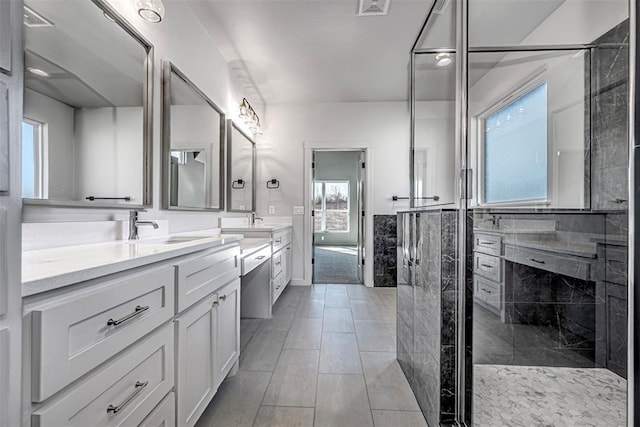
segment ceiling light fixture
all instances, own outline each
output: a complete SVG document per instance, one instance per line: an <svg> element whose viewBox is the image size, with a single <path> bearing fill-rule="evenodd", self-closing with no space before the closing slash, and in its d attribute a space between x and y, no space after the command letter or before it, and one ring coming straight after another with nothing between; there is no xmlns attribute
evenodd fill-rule
<svg viewBox="0 0 640 427"><path fill-rule="evenodd" d="M153 23L157 23L161 22L164 18L165 14L165 8L162 0L135 0L135 4L139 15L144 19L148 21Z"/></svg>
<svg viewBox="0 0 640 427"><path fill-rule="evenodd" d="M435 60L436 65L440 67L446 67L450 65L453 61L453 59L450 53L440 53L436 55Z"/></svg>
<svg viewBox="0 0 640 427"><path fill-rule="evenodd" d="M242 102L240 105L240 112L239 117L244 120L245 123L249 129L254 135L263 135L261 127L260 120L256 112L251 106L246 98L243 98Z"/></svg>
<svg viewBox="0 0 640 427"><path fill-rule="evenodd" d="M32 67L27 67L26 70L30 73L36 76L44 78L48 78L51 77L51 74L41 69Z"/></svg>

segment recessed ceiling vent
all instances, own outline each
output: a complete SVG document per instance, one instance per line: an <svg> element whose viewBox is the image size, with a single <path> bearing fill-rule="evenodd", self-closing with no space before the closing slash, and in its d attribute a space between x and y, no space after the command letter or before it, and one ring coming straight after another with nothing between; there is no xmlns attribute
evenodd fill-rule
<svg viewBox="0 0 640 427"><path fill-rule="evenodd" d="M433 7L433 13L441 15L446 11L447 7L450 2L450 0L436 0L435 4Z"/></svg>
<svg viewBox="0 0 640 427"><path fill-rule="evenodd" d="M54 24L46 19L29 7L25 5L24 7L23 20L25 26L34 28L45 27L54 27Z"/></svg>
<svg viewBox="0 0 640 427"><path fill-rule="evenodd" d="M359 5L358 16L372 16L387 15L389 6L390 0L360 0Z"/></svg>

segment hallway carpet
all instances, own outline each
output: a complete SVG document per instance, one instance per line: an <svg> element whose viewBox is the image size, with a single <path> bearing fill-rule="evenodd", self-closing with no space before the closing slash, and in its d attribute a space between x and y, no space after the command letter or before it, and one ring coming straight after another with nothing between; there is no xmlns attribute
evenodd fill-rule
<svg viewBox="0 0 640 427"><path fill-rule="evenodd" d="M357 275L357 248L354 246L315 246L315 250L314 257L315 261L314 266L314 283L323 284L360 284Z"/></svg>

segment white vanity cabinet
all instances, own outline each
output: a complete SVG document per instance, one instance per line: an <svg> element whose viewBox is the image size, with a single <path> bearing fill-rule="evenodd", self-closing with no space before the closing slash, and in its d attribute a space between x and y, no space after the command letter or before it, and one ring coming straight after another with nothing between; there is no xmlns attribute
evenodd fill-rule
<svg viewBox="0 0 640 427"><path fill-rule="evenodd" d="M177 357L176 382L177 426L194 426L215 394L220 384L238 360L240 348L240 286L238 257L240 252L236 245L232 248L205 254L198 254L175 265L178 291L188 283L188 289L201 289L206 288L213 292L192 306L185 304L188 308L178 314L175 320ZM182 306L178 300L178 307Z"/></svg>
<svg viewBox="0 0 640 427"><path fill-rule="evenodd" d="M273 233L272 238L272 280L271 284L272 298L272 302L275 303L286 287L291 279L291 244L292 236L291 229L287 228Z"/></svg>
<svg viewBox="0 0 640 427"><path fill-rule="evenodd" d="M86 281L68 280L69 285L23 297L24 317L23 323L25 368L23 375L23 426L193 426L213 397L221 382L237 365L240 349L240 264L238 238L212 247L200 246L192 251L178 250L174 256Z"/></svg>

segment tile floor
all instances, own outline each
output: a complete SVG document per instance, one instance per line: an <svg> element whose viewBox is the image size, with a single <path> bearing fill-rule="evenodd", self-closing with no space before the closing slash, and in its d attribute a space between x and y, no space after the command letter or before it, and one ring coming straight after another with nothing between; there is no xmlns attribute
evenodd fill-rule
<svg viewBox="0 0 640 427"><path fill-rule="evenodd" d="M626 426L626 380L607 369L585 369L565 367L541 367L490 365L475 365L474 370L474 425L482 427L507 426L558 426L603 427Z"/></svg>
<svg viewBox="0 0 640 427"><path fill-rule="evenodd" d="M380 426L399 427L426 426L414 396L395 358L395 288L368 288L351 285L316 285L309 287L288 287L275 306L273 318L268 320L242 319L240 371L236 376L226 380L196 426L279 426Z"/></svg>
<svg viewBox="0 0 640 427"><path fill-rule="evenodd" d="M339 283L348 284L359 284L362 282L358 279L357 272L357 246L336 246L316 245L314 248L314 257L315 261L314 268L314 283L321 284Z"/></svg>

